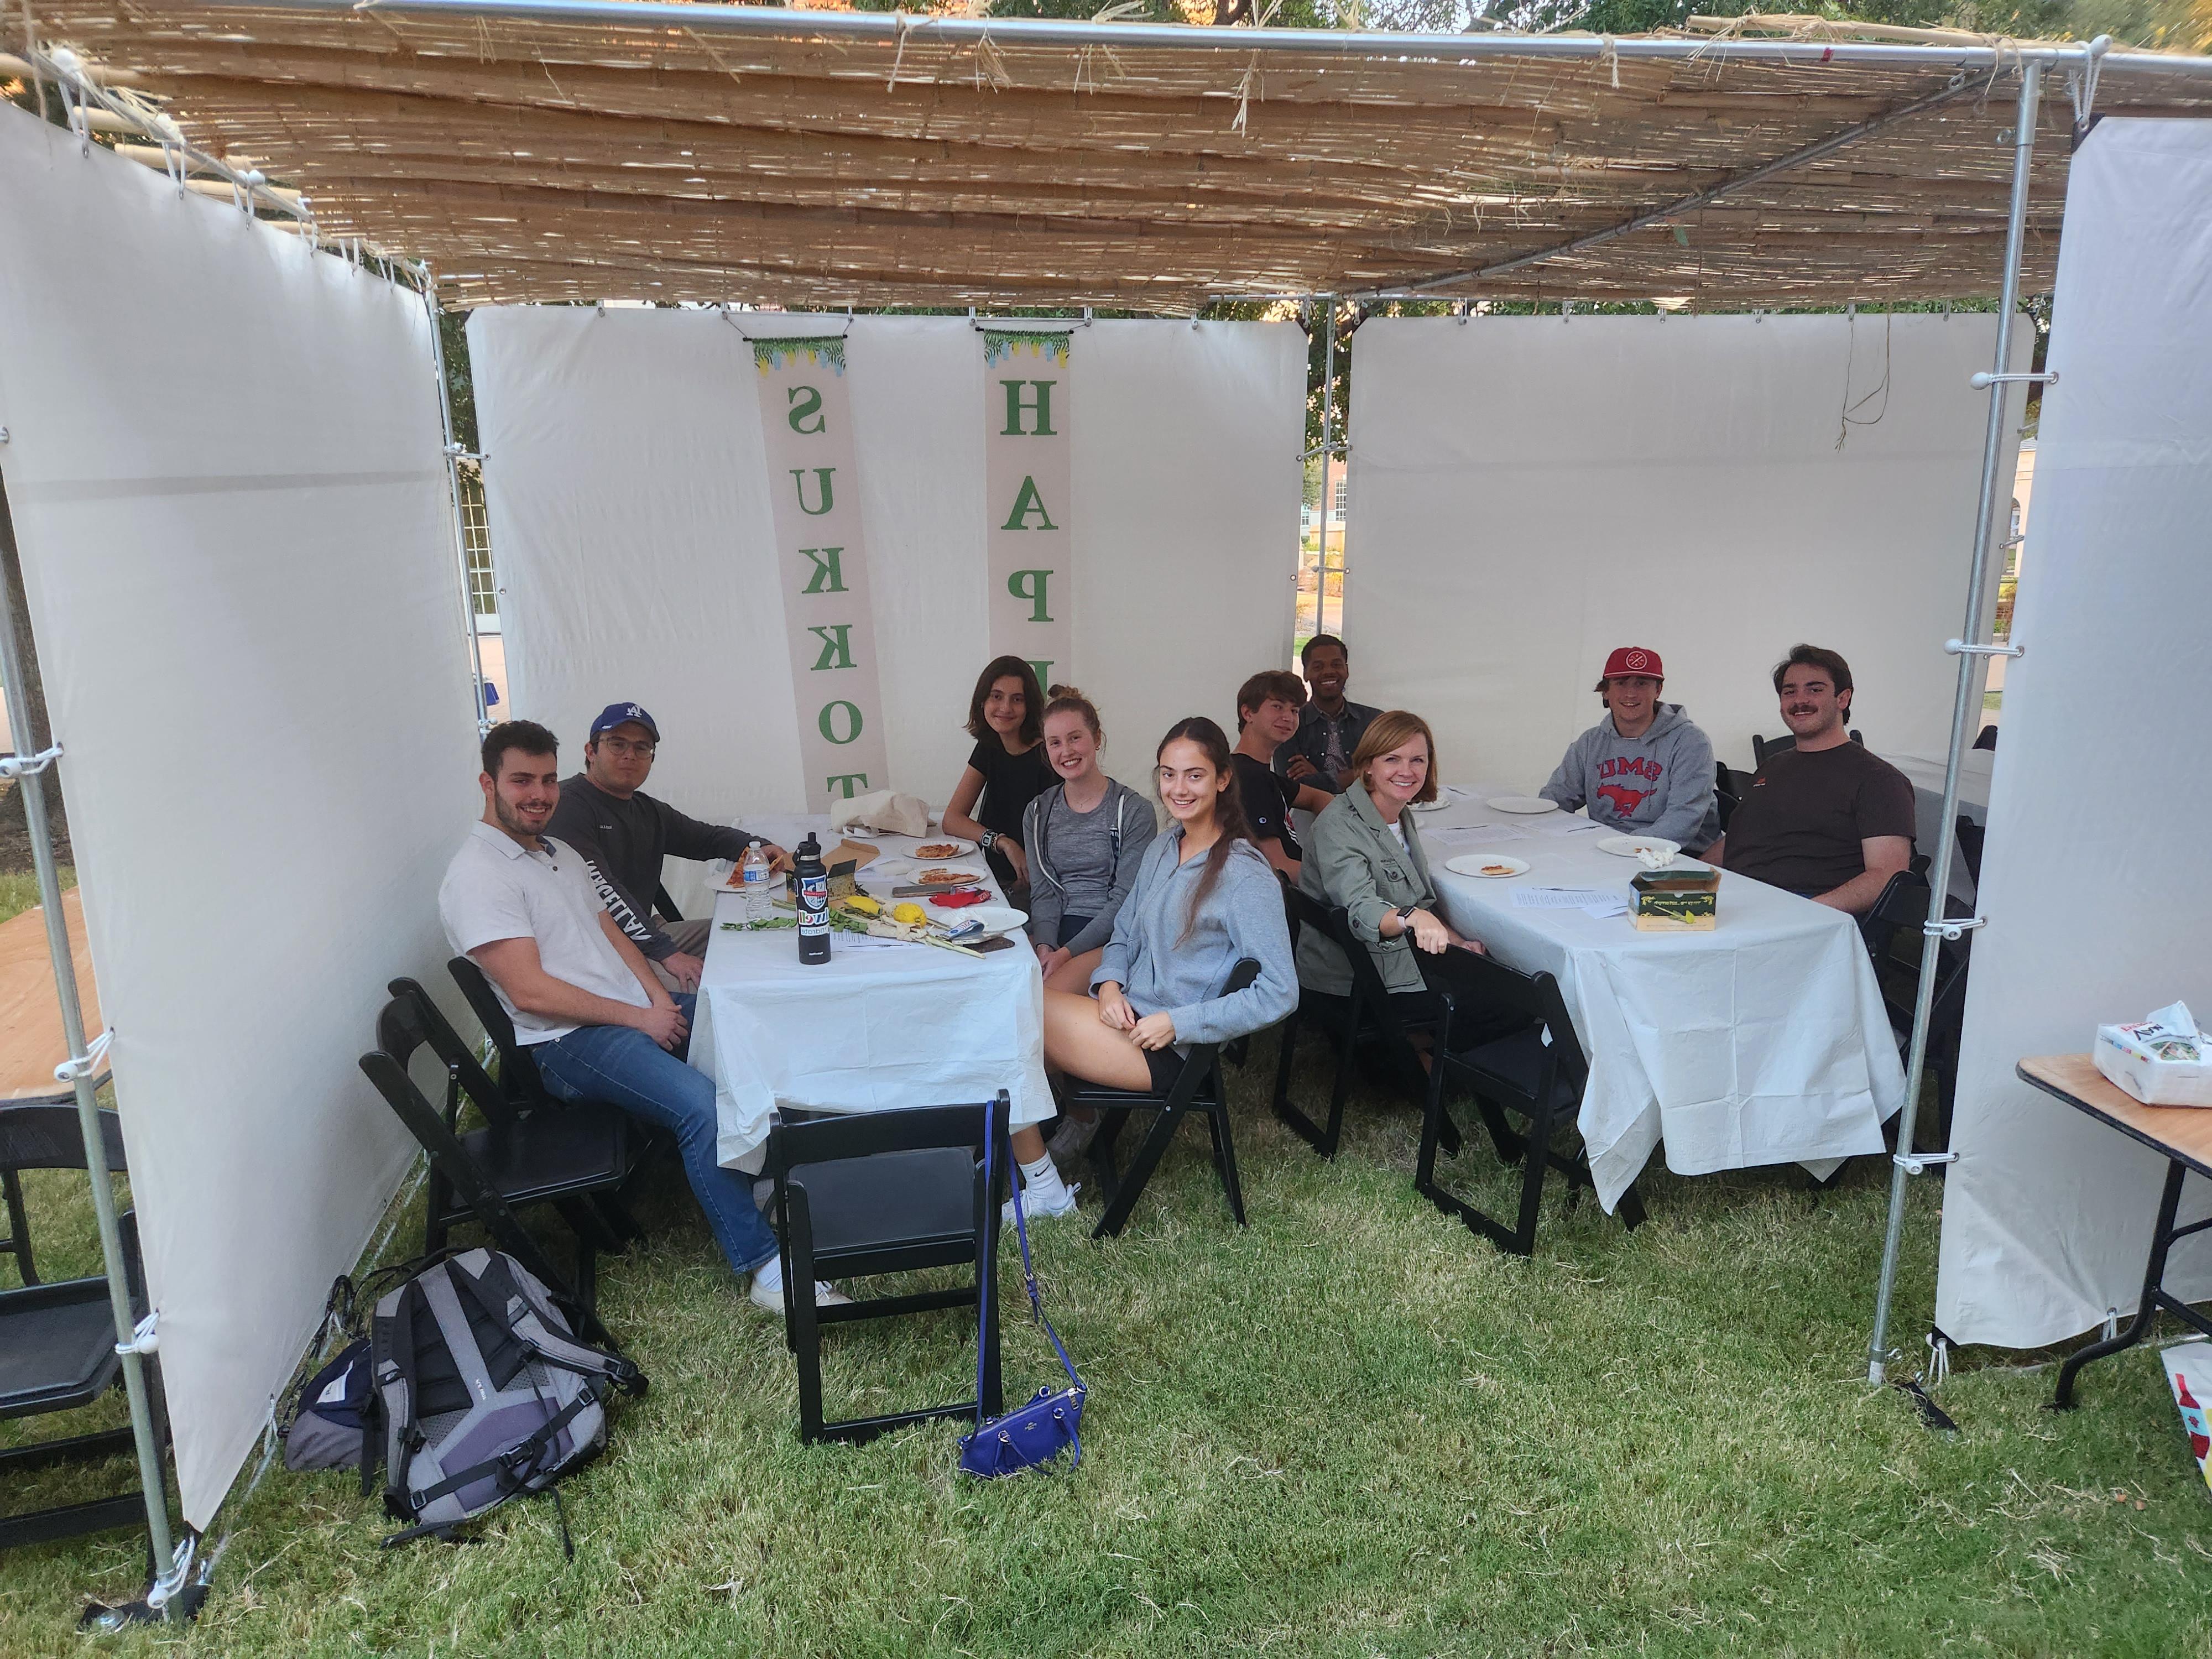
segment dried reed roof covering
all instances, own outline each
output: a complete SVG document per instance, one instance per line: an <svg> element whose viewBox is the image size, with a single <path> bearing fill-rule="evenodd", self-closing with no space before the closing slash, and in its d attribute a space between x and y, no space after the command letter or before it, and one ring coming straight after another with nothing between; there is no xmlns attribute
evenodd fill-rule
<svg viewBox="0 0 2212 1659"><path fill-rule="evenodd" d="M1979 47L1847 49L1835 59L1638 56L1650 42L1559 42L1583 57L1501 55L1496 37L1427 38L1418 57L1382 37L1288 40L1291 32L1091 27L1085 40L1046 26L658 4L563 6L562 0L397 0L357 9L342 0L33 0L41 33L98 63L137 72L198 145L305 189L321 228L431 261L449 304L633 297L817 306L1084 304L1188 311L1212 295L1385 290L1522 258L1673 203L1869 122L1884 123L1833 153L1600 246L1437 289L1439 296L1656 298L1732 306L1990 295L2000 281L2019 58ZM2098 82L2099 112L2212 115L2212 63L2140 56ZM2053 269L2073 108L2054 74L2039 132L2027 246L2028 291L2047 286Z"/></svg>

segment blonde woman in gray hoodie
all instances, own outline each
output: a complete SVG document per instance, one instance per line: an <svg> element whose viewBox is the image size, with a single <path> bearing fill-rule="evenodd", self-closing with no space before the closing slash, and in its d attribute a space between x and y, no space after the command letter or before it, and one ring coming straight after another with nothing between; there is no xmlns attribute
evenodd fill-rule
<svg viewBox="0 0 2212 1659"><path fill-rule="evenodd" d="M1630 646L1612 652L1596 689L1607 704L1607 717L1577 738L1540 794L1566 811L1586 809L1588 817L1631 833L1667 839L1695 854L1720 836L1715 766L1710 741L1677 705L1662 703L1663 665L1657 652Z"/></svg>

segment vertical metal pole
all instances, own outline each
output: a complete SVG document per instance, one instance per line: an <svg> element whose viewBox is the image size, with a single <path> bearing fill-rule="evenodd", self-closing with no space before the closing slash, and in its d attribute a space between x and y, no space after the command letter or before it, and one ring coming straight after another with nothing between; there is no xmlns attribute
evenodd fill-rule
<svg viewBox="0 0 2212 1659"><path fill-rule="evenodd" d="M1334 355L1334 311L1338 296L1333 294L1324 296L1323 317L1326 337L1322 391L1323 410L1322 425L1320 495L1317 511L1318 537L1316 634L1329 632L1325 620L1327 581L1329 572L1328 539L1330 512L1330 468L1333 457L1333 397Z"/></svg>
<svg viewBox="0 0 2212 1659"><path fill-rule="evenodd" d="M1925 1074L1929 1029L1954 853L1962 756L1967 751L1982 678L1979 655L1960 653L1936 849L1929 874L1930 895L1908 1056L1906 1091L1899 1117L1884 1250L1869 1356L1869 1382L1879 1387L1886 1379L1887 1338L1903 1230L1915 1121ZM2018 307L2026 215L2043 66L2032 61L2023 68L2014 139L2014 169L1993 373L2008 373L2010 337ZM1992 381L1965 620L1959 642L1978 641L1986 609L1985 588L1995 566L1990 556L2009 383Z"/></svg>
<svg viewBox="0 0 2212 1659"><path fill-rule="evenodd" d="M480 736L489 730L480 638L469 565L459 464L465 452L456 439L434 270L426 262L416 266L429 326L438 387L453 532L459 570L461 598L471 659L477 719Z"/></svg>
<svg viewBox="0 0 2212 1659"><path fill-rule="evenodd" d="M142 1355L138 1348L123 1244L115 1206L70 943L43 794L43 767L18 775L18 788L23 801L72 1080L147 1516L149 1543L158 1583L174 1565L161 1449L156 1438ZM11 599L0 581L0 672L11 733L19 746L31 738L33 731Z"/></svg>

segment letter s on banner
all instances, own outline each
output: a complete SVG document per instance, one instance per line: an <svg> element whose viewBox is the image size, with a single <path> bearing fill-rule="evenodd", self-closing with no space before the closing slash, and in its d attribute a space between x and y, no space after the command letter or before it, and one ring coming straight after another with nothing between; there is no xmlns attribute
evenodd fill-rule
<svg viewBox="0 0 2212 1659"><path fill-rule="evenodd" d="M752 343L775 534L779 576L810 811L819 811L890 775L883 740L882 702L858 483L844 340L841 337L756 339Z"/></svg>
<svg viewBox="0 0 2212 1659"><path fill-rule="evenodd" d="M993 654L1014 654L1037 665L1041 680L1072 678L1072 533L1071 333L1065 330L986 330L982 333L986 361L985 437L990 641Z"/></svg>

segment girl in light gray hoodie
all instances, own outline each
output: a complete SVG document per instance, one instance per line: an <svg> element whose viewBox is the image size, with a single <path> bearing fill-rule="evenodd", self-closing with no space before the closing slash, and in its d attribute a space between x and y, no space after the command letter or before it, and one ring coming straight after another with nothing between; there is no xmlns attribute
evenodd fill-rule
<svg viewBox="0 0 2212 1659"><path fill-rule="evenodd" d="M1678 705L1657 702L1650 725L1635 738L1621 736L1609 703L1607 717L1576 738L1540 794L1567 811L1586 808L1588 817L1627 832L1670 840L1694 854L1719 838L1715 764L1710 742ZM1607 682L1600 681L1599 692L1605 696Z"/></svg>

